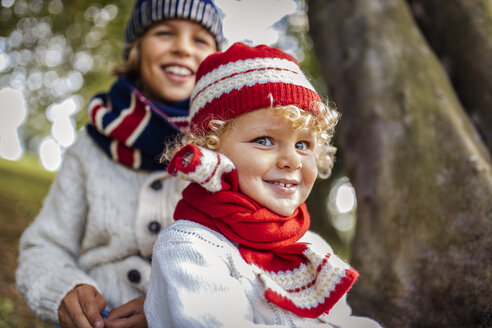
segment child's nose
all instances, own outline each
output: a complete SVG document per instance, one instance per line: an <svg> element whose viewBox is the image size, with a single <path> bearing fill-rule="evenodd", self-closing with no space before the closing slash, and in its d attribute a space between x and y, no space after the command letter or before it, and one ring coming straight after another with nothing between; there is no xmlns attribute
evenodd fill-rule
<svg viewBox="0 0 492 328"><path fill-rule="evenodd" d="M184 35L180 35L175 39L174 46L174 50L177 54L185 56L190 54L191 52L191 41L188 37Z"/></svg>
<svg viewBox="0 0 492 328"><path fill-rule="evenodd" d="M287 169L294 170L301 169L302 167L302 163L300 155L298 153L295 148L288 147L284 147L284 148L279 149L279 155L277 159L277 166L282 169Z"/></svg>

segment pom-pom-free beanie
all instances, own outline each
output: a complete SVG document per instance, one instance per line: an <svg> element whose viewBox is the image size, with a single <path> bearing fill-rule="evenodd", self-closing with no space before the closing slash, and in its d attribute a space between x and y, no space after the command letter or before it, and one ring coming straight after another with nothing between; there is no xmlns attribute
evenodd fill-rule
<svg viewBox="0 0 492 328"><path fill-rule="evenodd" d="M212 0L137 0L127 25L125 36L125 41L127 44L132 42L144 33L150 26L161 21L169 19L184 19L193 21L202 25L209 30L214 37L219 49L223 40L221 16L218 10Z"/></svg>
<svg viewBox="0 0 492 328"><path fill-rule="evenodd" d="M263 45L252 47L239 42L232 45L227 51L214 53L205 59L199 66L196 77L196 84L191 97L190 115L191 119L191 131L197 135L209 130L208 124L212 119L229 120L241 114L258 109L281 105L294 105L309 112L318 113L317 102L321 101L319 96L300 68L296 60L279 49Z"/></svg>

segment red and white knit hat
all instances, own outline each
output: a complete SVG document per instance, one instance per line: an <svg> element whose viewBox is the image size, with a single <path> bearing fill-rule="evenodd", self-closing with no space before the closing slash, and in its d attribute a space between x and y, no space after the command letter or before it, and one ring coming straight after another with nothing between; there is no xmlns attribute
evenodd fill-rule
<svg viewBox="0 0 492 328"><path fill-rule="evenodd" d="M278 49L264 45L251 47L243 43L235 43L227 51L214 53L205 59L198 68L196 79L196 84L191 97L190 115L191 119L191 131L196 134L201 134L209 130L208 124L211 119L229 120L241 114L258 109L281 105L295 105L300 108L318 114L318 108L314 103L320 101L320 97L301 70L296 60L291 56Z"/></svg>

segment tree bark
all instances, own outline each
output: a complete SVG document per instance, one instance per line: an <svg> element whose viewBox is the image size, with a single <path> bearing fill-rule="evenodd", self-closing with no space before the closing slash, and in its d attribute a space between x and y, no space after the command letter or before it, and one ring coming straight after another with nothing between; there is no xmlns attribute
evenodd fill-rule
<svg viewBox="0 0 492 328"><path fill-rule="evenodd" d="M408 0L415 17L428 41L433 49L443 62L461 101L468 112L490 151L492 151L492 0Z"/></svg>
<svg viewBox="0 0 492 328"><path fill-rule="evenodd" d="M411 15L405 0L308 0L310 32L322 72L332 97L342 115L339 127L341 148L346 169L357 194L358 206L358 222L353 248L353 263L362 275L349 295L349 300L356 314L369 315L387 327L478 327L492 324L492 230L492 167L489 153L459 101L441 64L429 48Z"/></svg>

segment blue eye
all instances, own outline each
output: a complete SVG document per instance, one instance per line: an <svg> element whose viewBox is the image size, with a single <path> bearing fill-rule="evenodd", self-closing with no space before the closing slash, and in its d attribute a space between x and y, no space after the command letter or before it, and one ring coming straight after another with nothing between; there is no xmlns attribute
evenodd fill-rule
<svg viewBox="0 0 492 328"><path fill-rule="evenodd" d="M269 137L263 136L264 137L259 137L254 139L253 142L259 144L263 146L269 146L273 145Z"/></svg>
<svg viewBox="0 0 492 328"><path fill-rule="evenodd" d="M310 144L308 143L310 142L304 141L301 141L297 142L295 146L297 148L295 149L302 150L306 150L308 149Z"/></svg>

